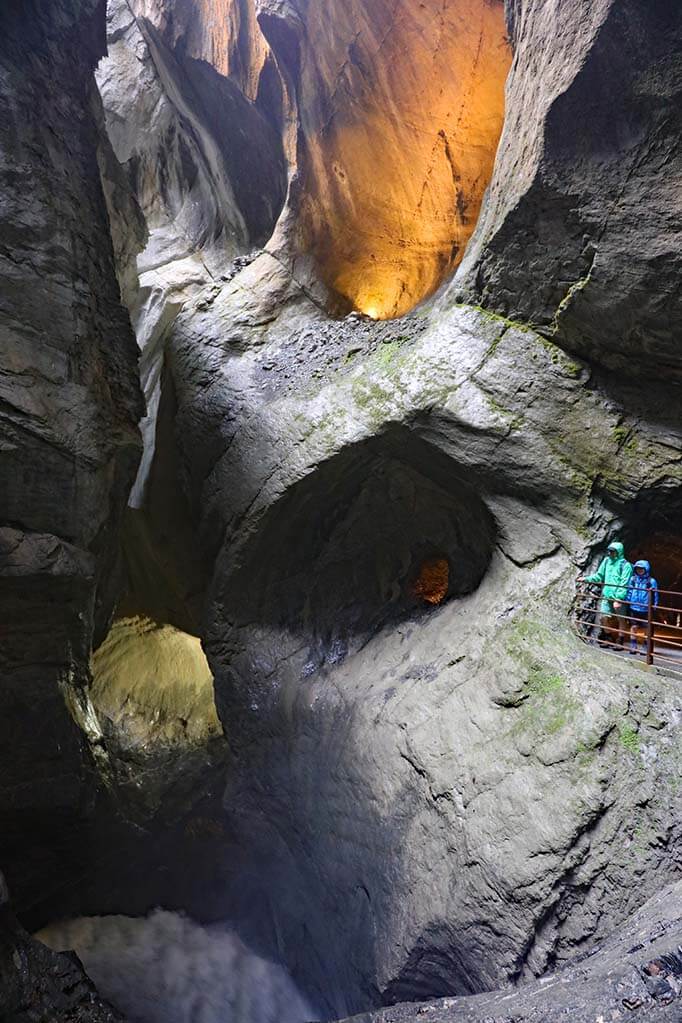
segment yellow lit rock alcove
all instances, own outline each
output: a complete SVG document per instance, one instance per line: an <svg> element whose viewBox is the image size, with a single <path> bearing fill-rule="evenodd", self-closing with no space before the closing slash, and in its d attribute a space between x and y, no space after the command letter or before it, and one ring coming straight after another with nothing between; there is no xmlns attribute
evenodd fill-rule
<svg viewBox="0 0 682 1023"><path fill-rule="evenodd" d="M504 116L504 85L512 57L506 40L503 4L497 0L398 0L397 4L359 0L312 0L307 9L307 41L301 73L300 106L308 146L301 211L302 244L314 255L320 276L335 293L372 318L396 317L434 291L458 263L476 223L484 193L490 178Z"/></svg>

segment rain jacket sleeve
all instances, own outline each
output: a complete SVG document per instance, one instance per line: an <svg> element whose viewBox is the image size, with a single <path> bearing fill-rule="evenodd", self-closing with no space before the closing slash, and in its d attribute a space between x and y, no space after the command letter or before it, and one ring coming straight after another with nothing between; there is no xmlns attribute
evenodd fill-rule
<svg viewBox="0 0 682 1023"><path fill-rule="evenodd" d="M614 580L616 588L607 595L611 598L620 601L625 601L627 596L627 588L633 573L633 567L631 563L622 558L620 563L617 567L618 580Z"/></svg>
<svg viewBox="0 0 682 1023"><path fill-rule="evenodd" d="M585 582L592 583L603 583L605 579L605 576L608 559L606 557L598 567L597 572L585 577Z"/></svg>

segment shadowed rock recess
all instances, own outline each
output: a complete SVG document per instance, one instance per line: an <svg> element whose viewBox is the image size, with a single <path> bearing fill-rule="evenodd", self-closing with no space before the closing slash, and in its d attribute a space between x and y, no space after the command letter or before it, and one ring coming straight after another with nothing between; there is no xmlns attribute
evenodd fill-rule
<svg viewBox="0 0 682 1023"><path fill-rule="evenodd" d="M680 897L682 675L657 673L583 643L570 626L575 580L617 535L670 588L682 589L682 424L679 401L682 187L682 10L676 0L438 0L200 0L4 0L0 17L0 870L0 1019L9 1023L156 1023L263 1023L290 1018L524 1022L678 1019L682 989Z"/></svg>

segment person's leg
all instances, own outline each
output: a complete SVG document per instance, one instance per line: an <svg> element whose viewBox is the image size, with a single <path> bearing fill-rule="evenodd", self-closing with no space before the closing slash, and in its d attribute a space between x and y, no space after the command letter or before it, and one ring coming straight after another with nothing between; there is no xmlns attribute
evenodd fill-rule
<svg viewBox="0 0 682 1023"><path fill-rule="evenodd" d="M594 615L594 621L589 633L589 643L596 644L601 641L602 630L604 627L602 608L601 602L600 602Z"/></svg>
<svg viewBox="0 0 682 1023"><path fill-rule="evenodd" d="M603 613L601 617L603 633L602 638L602 644L612 648L617 645L618 629L617 618L612 613L608 614Z"/></svg>
<svg viewBox="0 0 682 1023"><path fill-rule="evenodd" d="M633 654L637 653L637 643L638 623L635 621L631 621L630 626L630 652Z"/></svg>
<svg viewBox="0 0 682 1023"><path fill-rule="evenodd" d="M631 615L633 619L631 631L631 652L635 653L638 652L638 645L641 640L646 653L646 614L641 612L631 611Z"/></svg>
<svg viewBox="0 0 682 1023"><path fill-rule="evenodd" d="M643 614L637 624L637 641L642 643L643 648L643 652L647 653L646 652L646 636L647 630L645 624L645 619Z"/></svg>

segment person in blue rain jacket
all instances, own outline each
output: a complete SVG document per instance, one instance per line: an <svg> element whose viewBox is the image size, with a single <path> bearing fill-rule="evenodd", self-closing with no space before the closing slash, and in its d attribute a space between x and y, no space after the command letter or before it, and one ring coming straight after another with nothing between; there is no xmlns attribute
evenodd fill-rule
<svg viewBox="0 0 682 1023"><path fill-rule="evenodd" d="M645 638L648 613L648 591L652 590L652 603L654 607L658 606L658 589L656 580L652 578L650 563L646 560L637 560L634 565L625 599L629 606L630 632L630 654L638 654L638 635L642 634Z"/></svg>

